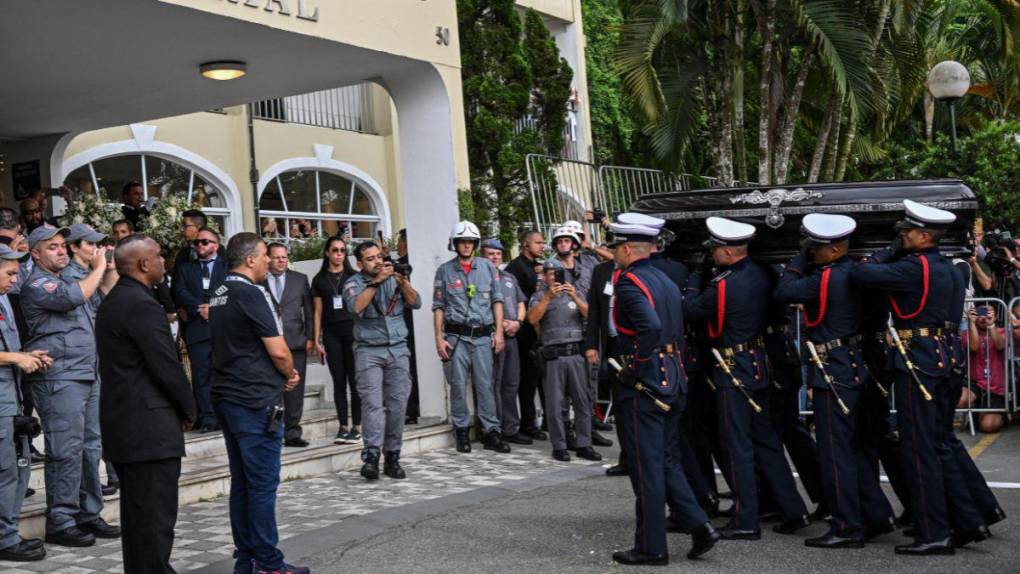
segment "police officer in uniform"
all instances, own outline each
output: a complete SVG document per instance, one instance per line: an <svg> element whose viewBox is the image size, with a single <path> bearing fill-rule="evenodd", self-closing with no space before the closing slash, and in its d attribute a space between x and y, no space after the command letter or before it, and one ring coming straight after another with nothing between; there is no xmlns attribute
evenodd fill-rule
<svg viewBox="0 0 1020 574"><path fill-rule="evenodd" d="M101 459L101 443L99 422L99 391L92 303L93 297L111 284L104 279L107 274L106 248L100 247L94 250L88 262L91 269L85 277L77 281L66 281L59 276L69 263L66 238L69 230L43 225L35 229L29 237L30 250L35 264L21 291L20 300L29 330L28 351L50 350L55 364L44 373L36 372L29 376L45 436L47 457L44 469L47 501L46 542L65 546L92 546L97 538L120 538L120 529L106 523L101 516L103 502L98 464Z"/></svg>
<svg viewBox="0 0 1020 574"><path fill-rule="evenodd" d="M678 525L691 533L693 545L687 557L693 559L707 552L719 538L690 488L673 442L678 438L679 417L684 408L685 379L680 348L683 326L680 289L664 273L652 266L649 256L659 230L645 226L615 223L610 225L615 262L619 270L614 283L614 302L612 318L620 339L622 371L618 373L619 416L628 421L624 428L624 439L628 446L630 478L635 495L636 525L633 549L614 553L613 559L624 564L668 565L665 506L668 499L675 501L674 517Z"/></svg>
<svg viewBox="0 0 1020 574"><path fill-rule="evenodd" d="M517 404L521 374L517 336L525 321L527 299L513 274L501 271L499 282L503 295L503 309L504 345L503 352L496 354L493 369L493 390L497 415L502 425L502 436L506 442L527 445L533 444L533 439L520 432L520 416ZM503 260L504 246L497 238L491 238L482 243L482 256L488 259L499 269Z"/></svg>
<svg viewBox="0 0 1020 574"><path fill-rule="evenodd" d="M935 396L948 385L949 358L942 350L939 339L952 307L953 287L952 267L940 254L938 244L947 226L955 220L955 214L905 199L905 216L897 225L898 232L891 255L870 256L850 272L853 279L862 286L885 290L892 310L895 334L903 343L907 357L898 352L893 354L895 397L903 457L911 492L915 539L912 544L896 546L895 553L911 555L954 554L946 508L946 493L942 468L937 451L942 431L939 408Z"/></svg>
<svg viewBox="0 0 1020 574"><path fill-rule="evenodd" d="M30 436L15 434L14 417L23 413L19 385L22 374L45 370L52 362L46 351L38 350L31 353L22 352L18 329L6 295L18 279L19 262L27 257L29 253L15 251L6 245L0 244L0 341L2 345L0 356L0 561L18 561L22 562L42 560L47 555L41 539L23 539L18 532L18 518L30 476L29 446Z"/></svg>
<svg viewBox="0 0 1020 574"><path fill-rule="evenodd" d="M850 237L857 224L850 216L828 214L808 214L802 221L803 234L802 252L787 264L773 297L780 303L802 305L808 361L807 380L812 391L821 475L827 503L832 515L829 533L804 541L807 546L821 548L863 548L865 541L893 531L892 509L881 490L877 475L867 468L868 462L854 445L857 424L861 419L860 397L865 377L864 367L859 347L860 292L851 281L850 273L853 263L848 254Z"/></svg>
<svg viewBox="0 0 1020 574"><path fill-rule="evenodd" d="M770 424L768 398L769 376L762 337L766 324L769 305L770 282L766 271L747 257L747 245L756 232L752 225L717 217L709 217L706 221L712 258L719 271L702 290L700 273L692 274L682 310L689 320L706 320L710 344L719 356L712 370L711 379L717 390L719 431L728 480L734 496L733 519L720 533L726 539L755 540L760 538L760 521L755 473L757 469L779 508L784 520L773 529L779 533L790 534L810 525L805 506L798 493L781 444Z"/></svg>
<svg viewBox="0 0 1020 574"><path fill-rule="evenodd" d="M539 333L541 348L540 352L544 365L543 385L547 404L547 424L553 449L552 457L560 461L569 461L566 428L566 404L564 399L568 396L574 408L576 433L575 448L578 457L594 461L601 460L601 456L591 448L591 422L592 410L589 387L590 373L582 353L582 340L584 336L584 321L588 313L587 290L569 276L556 260L547 260L543 269L544 288L538 289L529 302L527 318ZM562 282L557 280L557 269L561 275Z"/></svg>
<svg viewBox="0 0 1020 574"><path fill-rule="evenodd" d="M493 355L503 351L503 294L499 283L500 273L488 260L473 256L481 240L477 227L468 220L455 225L449 238L449 249L456 252L456 256L439 267L435 275L433 301L434 325L437 353L445 365L445 374L451 389L452 420L459 452L471 452L469 433L470 418L465 390L469 374L476 394L478 414L483 430L483 448L502 453L510 453L510 446L503 441L493 393L492 379Z"/></svg>
<svg viewBox="0 0 1020 574"><path fill-rule="evenodd" d="M403 479L407 476L399 463L407 401L411 391L410 352L407 345L408 329L403 317L405 308L418 309L421 305L420 297L411 285L409 277L395 273L393 264L384 261L381 251L372 241L357 245L354 254L362 270L347 281L343 287L344 304L354 316L354 350L357 386L362 408L363 466L360 474L370 481L379 478L380 449L385 454L384 473L393 479Z"/></svg>

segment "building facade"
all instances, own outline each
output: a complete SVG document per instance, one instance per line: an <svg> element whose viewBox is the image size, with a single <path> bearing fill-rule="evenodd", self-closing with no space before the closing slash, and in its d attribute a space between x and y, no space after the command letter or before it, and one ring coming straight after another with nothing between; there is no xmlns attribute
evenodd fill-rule
<svg viewBox="0 0 1020 574"><path fill-rule="evenodd" d="M115 201L125 181L142 181L147 196L181 195L199 203L228 235L247 229L282 239L333 233L345 226L356 239L393 235L407 227L414 268L433 269L450 256L444 238L457 219L457 189L469 186L455 0L110 0L98 7L74 0L55 0L43 3L7 3L0 7L0 27L9 47L0 56L0 149L5 173L0 174L0 190L6 205L14 205L29 188L67 186L82 192L103 191ZM562 54L576 72L563 154L579 159L588 158L590 149L581 0L518 0L519 9L533 8L543 16ZM419 360L423 415L446 415L445 391L437 358ZM215 61L240 62L247 74L232 81L215 81L199 76L201 65ZM74 38L73 49L39 50L33 35L43 28L51 38ZM430 274L422 272L413 278L427 315L431 296ZM418 340L431 340L431 321L426 316L415 322Z"/></svg>

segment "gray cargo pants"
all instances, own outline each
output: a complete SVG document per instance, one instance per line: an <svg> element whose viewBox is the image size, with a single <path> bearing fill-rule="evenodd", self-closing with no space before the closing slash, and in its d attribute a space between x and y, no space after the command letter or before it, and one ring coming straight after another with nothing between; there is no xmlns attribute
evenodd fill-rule
<svg viewBox="0 0 1020 574"><path fill-rule="evenodd" d="M485 433L500 431L500 425L496 409L492 383L493 361L492 337L462 337L447 335L446 340L454 349L451 359L444 364L444 372L450 387L451 415L454 428L468 428L471 422L470 413L466 397L466 389L469 375L474 386L478 415Z"/></svg>
<svg viewBox="0 0 1020 574"><path fill-rule="evenodd" d="M564 411L566 407L565 398L569 397L574 413L574 427L577 447L591 446L592 408L589 396L590 373L587 361L579 355L546 359L543 386L546 398L546 407L547 425L553 450L563 450L567 448L566 440Z"/></svg>
<svg viewBox="0 0 1020 574"><path fill-rule="evenodd" d="M516 338L507 337L505 341L504 351L495 356L493 371L493 390L495 397L497 416L502 423L502 436L513 436L519 432L520 418L517 402L517 396L520 383L520 365L518 353L518 344Z"/></svg>
<svg viewBox="0 0 1020 574"><path fill-rule="evenodd" d="M19 534L18 527L18 516L21 510L30 475L30 464L19 468L14 434L13 416L2 416L0 420L0 551L17 545L22 539ZM23 437L24 445L23 453L28 453L28 439Z"/></svg>
<svg viewBox="0 0 1020 574"><path fill-rule="evenodd" d="M387 452L400 451L402 446L402 437L407 403L411 388L411 379L409 367L409 357L407 353L395 356L388 350L383 349L381 355L356 349L355 354L356 382L358 394L361 400L361 409L362 437L365 451L373 450Z"/></svg>
<svg viewBox="0 0 1020 574"><path fill-rule="evenodd" d="M88 381L41 381L32 384L35 406L40 416L45 439L46 460L44 470L47 509L46 532L52 534L76 525L92 522L100 517L103 506L99 467L101 459L101 445L99 415L99 384Z"/></svg>

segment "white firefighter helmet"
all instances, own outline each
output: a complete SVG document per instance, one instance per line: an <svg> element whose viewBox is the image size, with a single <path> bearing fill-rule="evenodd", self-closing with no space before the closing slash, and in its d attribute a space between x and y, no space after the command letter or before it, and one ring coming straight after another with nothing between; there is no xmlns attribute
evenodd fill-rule
<svg viewBox="0 0 1020 574"><path fill-rule="evenodd" d="M459 239L469 239L473 241L477 247L481 240L480 233L476 225L469 221L461 221L452 228L448 247L450 251L456 251L455 241Z"/></svg>
<svg viewBox="0 0 1020 574"><path fill-rule="evenodd" d="M555 244L558 238L565 237L569 237L574 243L574 248L578 248L582 245L580 239L576 231L564 225L556 229L551 239L554 248L555 248Z"/></svg>
<svg viewBox="0 0 1020 574"><path fill-rule="evenodd" d="M585 230L583 225L579 221L573 220L568 220L563 223L562 228L568 229L574 233L577 237L583 237L585 234Z"/></svg>

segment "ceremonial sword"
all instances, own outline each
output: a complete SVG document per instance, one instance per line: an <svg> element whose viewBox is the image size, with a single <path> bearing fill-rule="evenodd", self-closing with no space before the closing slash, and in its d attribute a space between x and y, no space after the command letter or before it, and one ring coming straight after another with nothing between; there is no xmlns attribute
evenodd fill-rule
<svg viewBox="0 0 1020 574"><path fill-rule="evenodd" d="M671 406L665 403L658 398L642 383L635 380L632 386L636 391L644 393L647 397L651 399L658 408L664 412L668 412L671 410ZM611 357L607 359L608 364L614 368L618 373L623 374L623 368L615 358Z"/></svg>
<svg viewBox="0 0 1020 574"><path fill-rule="evenodd" d="M717 349L713 347L711 351L721 369L730 377L733 385L740 390L756 413L762 413L762 407L752 398L738 378L732 373L732 371Z"/></svg>
<svg viewBox="0 0 1020 574"><path fill-rule="evenodd" d="M931 401L932 397L925 385L922 383L915 370L916 367L909 357L906 349L897 331L890 325L888 330L895 345L903 359L913 379L920 388L925 400Z"/></svg>
<svg viewBox="0 0 1020 574"><path fill-rule="evenodd" d="M809 351L812 360L822 375L824 380L830 389L836 399L841 410L845 416L849 416L850 411L841 398L837 391L832 377L825 369L822 361L813 342L805 340L805 344Z"/></svg>

